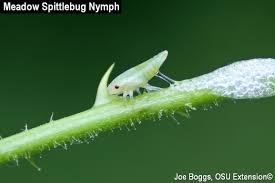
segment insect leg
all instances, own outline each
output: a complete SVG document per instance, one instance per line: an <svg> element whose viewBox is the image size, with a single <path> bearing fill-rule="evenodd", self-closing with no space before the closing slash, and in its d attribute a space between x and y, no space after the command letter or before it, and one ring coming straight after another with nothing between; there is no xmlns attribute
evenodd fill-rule
<svg viewBox="0 0 275 183"><path fill-rule="evenodd" d="M139 89L138 87L136 90L136 91L140 96L141 93Z"/></svg>
<svg viewBox="0 0 275 183"><path fill-rule="evenodd" d="M145 89L149 92L158 91L162 89L163 88L153 86L148 84L145 86Z"/></svg>
<svg viewBox="0 0 275 183"><path fill-rule="evenodd" d="M161 80L165 81L170 84L173 84L171 82L161 76L157 74L156 77L160 78Z"/></svg>
<svg viewBox="0 0 275 183"><path fill-rule="evenodd" d="M176 81L163 74L159 71L156 76L157 77L169 83L170 84L176 83L174 82Z"/></svg>
<svg viewBox="0 0 275 183"><path fill-rule="evenodd" d="M132 98L133 98L133 91L132 90L128 92L129 97Z"/></svg>
<svg viewBox="0 0 275 183"><path fill-rule="evenodd" d="M126 99L127 99L128 95L130 98L133 98L133 91L131 89L130 91L124 92L123 93L123 98Z"/></svg>
<svg viewBox="0 0 275 183"><path fill-rule="evenodd" d="M128 94L127 92L123 92L123 98L125 98L125 100Z"/></svg>

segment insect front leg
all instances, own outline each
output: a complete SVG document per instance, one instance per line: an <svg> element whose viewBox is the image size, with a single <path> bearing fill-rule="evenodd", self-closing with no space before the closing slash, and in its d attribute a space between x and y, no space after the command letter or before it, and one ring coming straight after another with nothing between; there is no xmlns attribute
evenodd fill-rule
<svg viewBox="0 0 275 183"><path fill-rule="evenodd" d="M133 98L133 90L129 90L131 91L127 91L123 92L123 98L125 98L126 99L128 95L130 98Z"/></svg>
<svg viewBox="0 0 275 183"><path fill-rule="evenodd" d="M128 94L127 92L123 92L123 97L125 100Z"/></svg>

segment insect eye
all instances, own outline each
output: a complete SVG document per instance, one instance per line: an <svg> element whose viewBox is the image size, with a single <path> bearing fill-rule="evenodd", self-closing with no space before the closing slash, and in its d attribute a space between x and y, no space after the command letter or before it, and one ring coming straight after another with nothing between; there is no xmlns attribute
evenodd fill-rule
<svg viewBox="0 0 275 183"><path fill-rule="evenodd" d="M119 86L117 85L114 86L115 89L119 89Z"/></svg>

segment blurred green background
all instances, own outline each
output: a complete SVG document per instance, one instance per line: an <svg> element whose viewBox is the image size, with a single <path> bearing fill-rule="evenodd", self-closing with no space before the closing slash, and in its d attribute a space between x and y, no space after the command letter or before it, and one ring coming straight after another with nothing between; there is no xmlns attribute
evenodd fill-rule
<svg viewBox="0 0 275 183"><path fill-rule="evenodd" d="M219 1L201 1L197 0L181 1L149 1L142 0L138 1L123 1L122 15L0 15L0 54L0 79L1 83L0 98L0 112L1 116L0 135L4 137L20 131L26 123L32 128L48 121L52 111L57 119L83 111L92 106L95 96L98 83L103 74L112 63L117 62L112 77L166 49L170 52L168 59L161 71L174 79L181 80L197 76L238 60L260 57L275 57L275 1L239 1L235 0ZM36 163L44 170L37 172L28 162L21 160L18 168L14 163L0 166L0 182L46 182L120 182L173 182L174 174L192 172L201 173L230 172L237 171L241 173L252 172L275 173L274 118L275 97L258 100L227 102L206 111L202 110L192 112L191 119L180 118L183 124L177 125L171 118L155 122L145 121L135 130L127 131L126 129L112 133L101 134L96 141L90 144L73 145L66 151L60 148L35 156Z"/></svg>

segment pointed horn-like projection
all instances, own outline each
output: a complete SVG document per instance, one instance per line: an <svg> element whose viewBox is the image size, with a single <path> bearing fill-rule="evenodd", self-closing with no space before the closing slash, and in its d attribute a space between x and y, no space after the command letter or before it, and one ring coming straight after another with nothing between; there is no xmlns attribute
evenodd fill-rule
<svg viewBox="0 0 275 183"><path fill-rule="evenodd" d="M108 80L112 70L115 64L116 63L113 63L106 72L102 78L99 84L97 91L97 93L94 105L93 107L108 103L110 102L112 97L109 93L107 89Z"/></svg>

